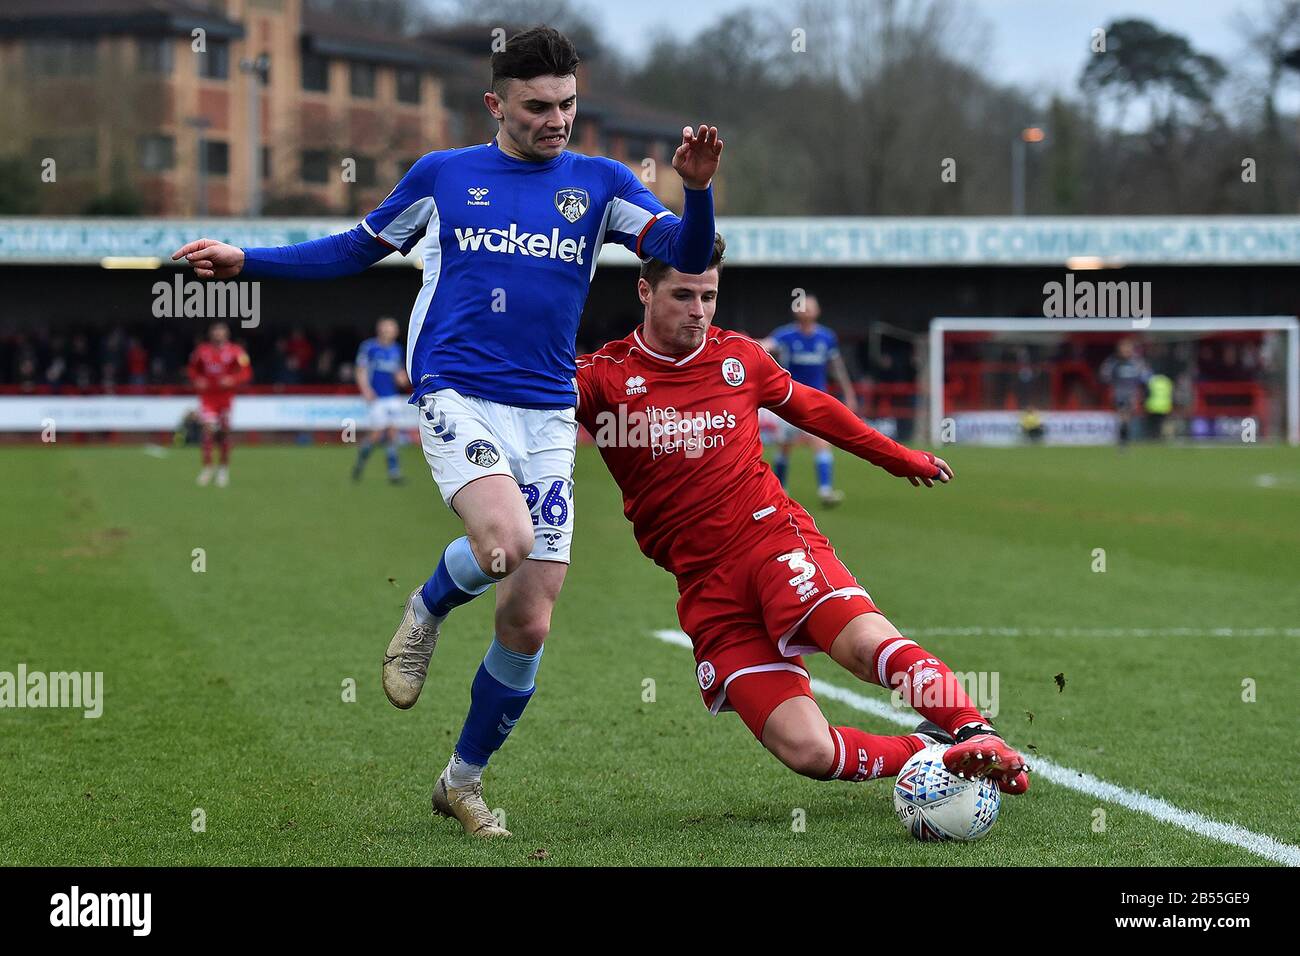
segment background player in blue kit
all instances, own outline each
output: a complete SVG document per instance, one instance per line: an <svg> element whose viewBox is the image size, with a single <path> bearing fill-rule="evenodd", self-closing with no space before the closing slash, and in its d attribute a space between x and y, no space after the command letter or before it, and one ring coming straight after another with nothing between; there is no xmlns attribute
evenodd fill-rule
<svg viewBox="0 0 1300 956"><path fill-rule="evenodd" d="M839 350L837 337L833 330L818 323L822 311L815 296L807 295L792 310L794 321L776 328L762 343L789 372L796 382L827 392L828 372L833 372L843 394L843 401L851 412L857 413L857 403L853 385ZM833 487L833 454L830 444L817 436L809 435L782 420L778 433L778 451L771 467L783 486L786 482L790 447L800 435L805 435L813 450L819 498L824 505L833 506L843 501L843 493Z"/></svg>
<svg viewBox="0 0 1300 956"><path fill-rule="evenodd" d="M551 613L567 570L574 514L572 480L576 440L575 336L600 248L616 241L643 258L654 257L687 274L707 270L715 237L711 184L723 146L715 127L686 128L671 162L684 183L683 216L675 216L620 162L566 151L577 109L575 72L580 59L569 40L552 28L538 27L513 36L492 58L492 88L483 103L500 125L488 144L432 152L420 158L379 207L346 233L285 247L243 250L205 238L178 249L201 278L264 277L325 278L358 272L396 250L408 254L423 237L423 283L410 316L405 363L419 415L423 449L444 501L462 519L467 533L447 546L432 577L409 595L402 620L384 655L383 686L391 702L406 709L418 699L442 622L452 610L497 584L495 635L472 684L470 709L455 750L434 787L433 806L476 836L509 836L483 800L481 778L489 756L503 744L531 696Z"/></svg>
<svg viewBox="0 0 1300 956"><path fill-rule="evenodd" d="M363 341L358 350L355 365L355 378L358 388L368 405L371 431L368 438L361 444L352 473L353 481L359 480L369 456L381 438L386 442L388 480L393 483L401 483L398 456L398 430L407 404L404 391L410 386L406 376L404 350L397 340L400 328L395 319L382 317L376 325L376 335Z"/></svg>

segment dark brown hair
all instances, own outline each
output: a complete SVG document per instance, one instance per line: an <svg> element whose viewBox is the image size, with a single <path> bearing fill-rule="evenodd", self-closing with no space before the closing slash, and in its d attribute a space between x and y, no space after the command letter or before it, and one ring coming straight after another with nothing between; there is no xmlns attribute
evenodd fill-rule
<svg viewBox="0 0 1300 956"><path fill-rule="evenodd" d="M491 55L492 89L497 96L502 96L509 79L529 80L539 76L567 76L575 74L580 60L573 43L560 32L548 26L538 26L514 35L507 40L504 49Z"/></svg>
<svg viewBox="0 0 1300 956"><path fill-rule="evenodd" d="M666 263L654 258L643 260L640 271L640 277L646 280L654 289L672 267ZM713 249L708 268L704 271L715 268L721 270L725 257L726 243L721 234L715 233Z"/></svg>

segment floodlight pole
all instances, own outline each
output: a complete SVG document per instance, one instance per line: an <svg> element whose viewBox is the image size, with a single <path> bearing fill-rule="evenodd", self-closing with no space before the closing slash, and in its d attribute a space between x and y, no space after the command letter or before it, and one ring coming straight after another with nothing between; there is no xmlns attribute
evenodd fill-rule
<svg viewBox="0 0 1300 956"><path fill-rule="evenodd" d="M240 63L240 71L245 74L248 84L248 120L249 166L248 217L258 217L261 213L261 155L260 88L267 83L269 75L269 56L264 53L253 59L243 59Z"/></svg>
<svg viewBox="0 0 1300 956"><path fill-rule="evenodd" d="M1031 142L1041 142L1045 137L1044 127L1039 123L1018 131L1012 142L1011 167L1012 214L1017 217L1025 215L1026 165L1026 154L1027 144Z"/></svg>
<svg viewBox="0 0 1300 956"><path fill-rule="evenodd" d="M205 130L212 125L210 120L205 116L186 117L185 124L195 129L196 133L197 167L196 202L196 217L201 218L206 217L208 212L207 203L207 167Z"/></svg>

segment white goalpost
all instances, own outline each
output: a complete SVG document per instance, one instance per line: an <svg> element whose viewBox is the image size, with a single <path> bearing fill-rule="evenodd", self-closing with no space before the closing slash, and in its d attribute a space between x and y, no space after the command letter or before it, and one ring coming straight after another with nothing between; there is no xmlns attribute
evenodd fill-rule
<svg viewBox="0 0 1300 956"><path fill-rule="evenodd" d="M972 436L1010 433L1010 416L1047 417L1052 427L1073 421L1082 444L1113 426L1115 411L1098 404L1101 349L1109 353L1119 338L1133 339L1139 354L1159 355L1156 372L1169 375L1169 390L1180 394L1177 421L1185 431L1180 437L1201 440L1225 439L1236 414L1237 429L1256 420L1240 413L1247 399L1267 411L1268 437L1300 446L1300 319L1294 316L1206 316L1141 319L1093 318L935 317L929 326L928 397L931 439L936 444L954 441L964 422ZM1222 415L1213 410L1216 395L1226 403ZM1206 381L1217 373L1232 381Z"/></svg>

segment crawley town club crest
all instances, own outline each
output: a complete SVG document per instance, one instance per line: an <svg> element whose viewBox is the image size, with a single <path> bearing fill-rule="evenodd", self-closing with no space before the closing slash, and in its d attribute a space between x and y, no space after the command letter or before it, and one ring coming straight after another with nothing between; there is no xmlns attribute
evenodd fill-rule
<svg viewBox="0 0 1300 956"><path fill-rule="evenodd" d="M554 198L555 208L571 223L576 222L587 211L589 204L589 197L587 191L579 188L571 187L557 190Z"/></svg>
<svg viewBox="0 0 1300 956"><path fill-rule="evenodd" d="M699 684L702 690L708 691L716 680L716 672L714 667L709 660L705 660L698 665L697 670L697 676Z"/></svg>
<svg viewBox="0 0 1300 956"><path fill-rule="evenodd" d="M722 377L727 384L734 387L740 386L745 381L745 370L743 365L737 358L731 357L724 360L721 367Z"/></svg>

